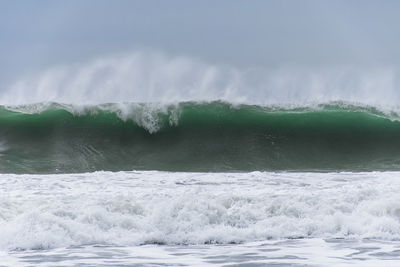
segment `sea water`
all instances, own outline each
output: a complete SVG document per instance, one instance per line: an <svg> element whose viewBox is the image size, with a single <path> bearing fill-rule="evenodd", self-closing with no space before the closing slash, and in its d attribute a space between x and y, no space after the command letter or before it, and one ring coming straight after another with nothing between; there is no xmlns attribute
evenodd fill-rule
<svg viewBox="0 0 400 267"><path fill-rule="evenodd" d="M0 266L130 266L134 265L189 266L258 266L266 264L281 266L348 266L398 266L400 253L400 172L263 172L219 173L140 171L124 172L101 172L66 174L0 174Z"/></svg>

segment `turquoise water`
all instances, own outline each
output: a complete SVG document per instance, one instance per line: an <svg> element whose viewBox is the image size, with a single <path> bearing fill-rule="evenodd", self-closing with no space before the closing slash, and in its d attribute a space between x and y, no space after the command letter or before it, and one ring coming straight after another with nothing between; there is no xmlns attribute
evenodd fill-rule
<svg viewBox="0 0 400 267"><path fill-rule="evenodd" d="M343 171L400 170L400 124L395 114L385 114L371 107L353 105L342 103L332 103L293 108L274 106L265 107L246 105L234 105L222 102L200 103L186 102L172 105L142 104L129 103L123 104L106 104L94 106L79 107L52 103L45 103L20 107L1 107L0 112L0 173L68 173L107 170L111 171L130 170L201 171L214 172L239 171Z"/></svg>

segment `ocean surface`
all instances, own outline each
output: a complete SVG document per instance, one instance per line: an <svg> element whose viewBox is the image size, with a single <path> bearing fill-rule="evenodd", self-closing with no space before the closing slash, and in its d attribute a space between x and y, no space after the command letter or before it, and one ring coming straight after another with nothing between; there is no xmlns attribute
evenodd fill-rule
<svg viewBox="0 0 400 267"><path fill-rule="evenodd" d="M72 105L52 102L0 107L0 266L265 266L398 266L400 262L400 118L396 112L356 103L335 102L301 105L246 105L215 101L211 102L183 102L171 104L147 103L113 103L94 105Z"/></svg>

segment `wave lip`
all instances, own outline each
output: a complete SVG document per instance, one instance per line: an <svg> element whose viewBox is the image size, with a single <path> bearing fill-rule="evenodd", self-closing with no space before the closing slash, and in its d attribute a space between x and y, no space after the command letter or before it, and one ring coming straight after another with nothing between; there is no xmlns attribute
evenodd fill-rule
<svg viewBox="0 0 400 267"><path fill-rule="evenodd" d="M139 169L144 170L196 171L308 170L400 170L400 124L397 112L366 105L344 102L314 103L300 106L284 105L256 106L215 101L213 102L186 102L166 104L156 103L113 103L82 106L50 102L18 106L4 106L0 108L0 140L6 144L0 164L0 172L25 173L83 172L101 170L109 170L113 171Z"/></svg>

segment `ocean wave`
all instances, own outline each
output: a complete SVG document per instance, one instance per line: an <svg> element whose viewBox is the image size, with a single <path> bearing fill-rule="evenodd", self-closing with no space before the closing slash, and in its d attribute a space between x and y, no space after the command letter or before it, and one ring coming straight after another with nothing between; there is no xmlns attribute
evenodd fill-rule
<svg viewBox="0 0 400 267"><path fill-rule="evenodd" d="M218 101L214 102L186 102L170 104L152 103L116 103L82 106L53 103L43 103L19 106L3 106L0 110L0 139L7 144L7 150L2 151L1 172L78 172L102 170L130 170L134 169L184 171L242 171L265 170L379 170L383 169L396 170L400 167L400 143L398 139L400 132L400 124L397 113L384 111L374 107L352 103L336 102L313 104L298 106L275 105L271 106L241 105Z"/></svg>

